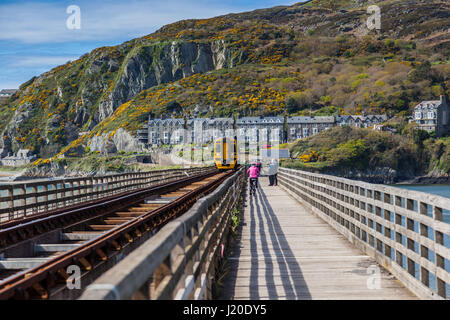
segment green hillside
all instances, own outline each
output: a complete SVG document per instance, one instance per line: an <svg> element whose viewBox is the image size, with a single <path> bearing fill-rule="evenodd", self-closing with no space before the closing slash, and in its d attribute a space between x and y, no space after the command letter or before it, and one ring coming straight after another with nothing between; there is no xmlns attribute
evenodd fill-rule
<svg viewBox="0 0 450 320"><path fill-rule="evenodd" d="M382 183L392 183L405 180L410 180L418 176L429 175L438 178L448 177L450 170L450 137L435 139L426 132L419 130L415 130L415 124L408 124L404 123L397 123L395 127L402 134L392 134L388 132L381 132L370 129L364 129L345 127L336 127L307 139L299 141L291 146L291 154L296 159L285 161L283 165L287 167L326 173L353 178L362 178L371 182Z"/></svg>
<svg viewBox="0 0 450 320"><path fill-rule="evenodd" d="M95 137L105 136L111 139L120 127L132 134L145 123L149 115L169 115L176 111L173 106L181 106L175 116L190 115L196 107L204 111L204 116L257 115L272 115L284 113L299 115L312 113L317 115L375 113L403 116L409 114L416 103L428 99L435 99L441 94L448 93L450 68L448 31L450 4L443 1L377 1L383 13L381 30L368 31L365 25L368 1L332 1L318 0L302 5L284 6L202 20L186 20L165 26L153 34L129 41L119 46L99 48L77 60L56 68L25 83L13 97L0 103L0 146L14 152L20 148L29 148L42 158L55 159L58 154L82 153Z"/></svg>

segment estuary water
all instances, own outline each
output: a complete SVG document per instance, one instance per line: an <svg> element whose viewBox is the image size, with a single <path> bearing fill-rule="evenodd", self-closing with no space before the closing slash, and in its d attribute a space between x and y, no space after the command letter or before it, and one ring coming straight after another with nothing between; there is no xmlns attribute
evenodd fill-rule
<svg viewBox="0 0 450 320"><path fill-rule="evenodd" d="M395 187L411 190L438 195L444 197L449 198L449 203L450 201L450 185L399 185L392 185ZM450 212L444 209L443 214L443 221L447 223L450 223Z"/></svg>
<svg viewBox="0 0 450 320"><path fill-rule="evenodd" d="M392 185L395 187L411 190L423 192L437 195L445 197L450 198L450 185Z"/></svg>

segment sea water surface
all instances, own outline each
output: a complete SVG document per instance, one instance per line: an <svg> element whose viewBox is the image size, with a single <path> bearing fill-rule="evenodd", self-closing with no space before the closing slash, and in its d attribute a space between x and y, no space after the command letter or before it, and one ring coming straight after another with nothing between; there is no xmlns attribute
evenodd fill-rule
<svg viewBox="0 0 450 320"><path fill-rule="evenodd" d="M395 187L411 190L429 193L445 197L450 198L450 185L392 185Z"/></svg>
<svg viewBox="0 0 450 320"><path fill-rule="evenodd" d="M450 203L450 185L392 185L396 187L416 191L418 191L433 194L448 198ZM436 280L434 275L430 272L430 287L436 292ZM443 222L450 223L450 210L443 210ZM444 233L444 246L448 248L450 247L450 237ZM445 259L445 270L450 273L450 265L449 260ZM447 297L450 296L450 285L446 283L446 291ZM418 274L415 275L418 277ZM416 232L419 230L415 230Z"/></svg>
<svg viewBox="0 0 450 320"><path fill-rule="evenodd" d="M395 187L416 191L433 194L444 197L449 198L449 203L450 201L450 185L403 185L399 184L397 185L392 185ZM448 210L444 210L443 213L443 221L447 223L450 223L450 213Z"/></svg>

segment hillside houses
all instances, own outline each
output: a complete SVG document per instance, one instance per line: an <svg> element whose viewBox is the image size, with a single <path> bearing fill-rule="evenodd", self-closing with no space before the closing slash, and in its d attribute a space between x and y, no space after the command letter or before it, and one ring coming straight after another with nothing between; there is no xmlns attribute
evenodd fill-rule
<svg viewBox="0 0 450 320"><path fill-rule="evenodd" d="M3 99L9 98L10 97L19 90L15 89L3 89L1 90L0 91L0 100Z"/></svg>
<svg viewBox="0 0 450 320"><path fill-rule="evenodd" d="M0 149L0 163L2 166L13 167L18 167L26 165L33 161L35 157L31 152L30 150L26 149L22 149L17 152L17 154L10 155L6 153L5 149Z"/></svg>
<svg viewBox="0 0 450 320"><path fill-rule="evenodd" d="M278 141L282 141L283 139L284 117L243 117L237 119L236 123L237 131L237 135L247 142L252 144L261 140L265 142L277 140Z"/></svg>
<svg viewBox="0 0 450 320"><path fill-rule="evenodd" d="M307 138L307 137L315 135L336 125L336 118L333 116L321 116L319 117L289 117L287 120L287 133L288 141L293 141L297 139Z"/></svg>
<svg viewBox="0 0 450 320"><path fill-rule="evenodd" d="M237 119L229 118L194 118L188 119L186 123L183 118L149 119L147 126L138 131L138 136L140 141L145 144L152 145L174 145L184 143L206 144L220 137L237 137L244 140L248 143L270 141L291 141L312 136L336 126L342 126L346 125L350 126L366 128L387 121L387 115L369 115L367 116L343 116L337 117L333 116L289 117L277 116L279 117L242 117Z"/></svg>
<svg viewBox="0 0 450 320"><path fill-rule="evenodd" d="M387 121L387 116L385 115L345 115L343 116L338 116L336 120L339 126L345 126L345 125L354 127L363 128L367 128L380 123Z"/></svg>
<svg viewBox="0 0 450 320"><path fill-rule="evenodd" d="M414 110L414 120L418 125L420 129L425 130L429 132L435 132L437 137L439 137L449 132L450 124L449 125L450 112L448 102L445 96L441 95L440 100L428 101L424 101L417 105Z"/></svg>

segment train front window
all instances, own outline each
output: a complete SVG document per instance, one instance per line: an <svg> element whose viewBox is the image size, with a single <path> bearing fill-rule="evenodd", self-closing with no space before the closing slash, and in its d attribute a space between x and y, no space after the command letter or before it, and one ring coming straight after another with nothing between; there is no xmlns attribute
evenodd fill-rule
<svg viewBox="0 0 450 320"><path fill-rule="evenodd" d="M222 153L222 143L220 142L219 144L219 142L215 144L215 155L216 157L220 157Z"/></svg>

